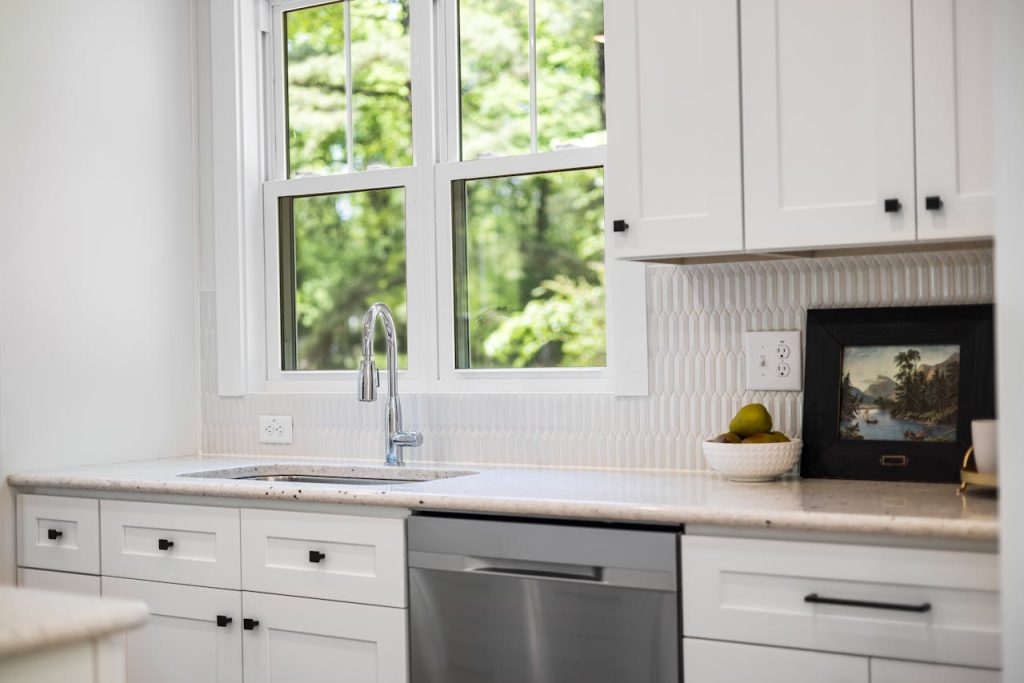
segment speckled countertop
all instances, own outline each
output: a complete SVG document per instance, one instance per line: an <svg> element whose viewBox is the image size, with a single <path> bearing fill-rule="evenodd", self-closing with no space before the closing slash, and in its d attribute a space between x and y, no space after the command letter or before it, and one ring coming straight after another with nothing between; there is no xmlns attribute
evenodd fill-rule
<svg viewBox="0 0 1024 683"><path fill-rule="evenodd" d="M94 639L134 628L142 624L148 616L148 609L143 602L75 595L66 593L5 586L0 586L0 657L11 656L46 647Z"/></svg>
<svg viewBox="0 0 1024 683"><path fill-rule="evenodd" d="M419 463L402 468L383 468L367 462L230 456L187 456L181 457L10 475L7 482L22 489L63 489L354 504L481 513L509 514L618 521L717 525L964 539L995 540L998 536L997 502L989 496L958 496L953 484L916 484L791 478L769 483L735 483L710 473L653 471L434 466ZM354 486L334 484L251 481L202 476L180 476L197 471L244 467L244 474L284 474L299 467L308 472L336 475L416 478L431 470L449 475L436 481ZM464 472L475 472L469 476L450 476Z"/></svg>

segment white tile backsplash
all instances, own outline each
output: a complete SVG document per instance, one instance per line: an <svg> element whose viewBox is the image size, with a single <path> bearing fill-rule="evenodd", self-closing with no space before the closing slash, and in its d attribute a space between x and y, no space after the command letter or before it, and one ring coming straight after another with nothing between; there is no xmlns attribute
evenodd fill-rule
<svg viewBox="0 0 1024 683"><path fill-rule="evenodd" d="M782 431L799 432L802 392L749 392L744 390L742 334L745 330L803 329L806 308L821 308L984 303L993 301L992 250L981 249L913 254L841 257L691 266L648 266L651 396L640 398L619 398L603 395L403 394L405 425L424 432L424 447L405 451L407 461L608 468L705 469L699 441L724 430L736 409L752 400L766 404ZM202 291L200 298L202 452L383 460L382 403L357 403L353 391L342 394L266 394L224 399L216 395L215 293ZM293 416L294 443L286 445L257 444L257 415L280 414Z"/></svg>

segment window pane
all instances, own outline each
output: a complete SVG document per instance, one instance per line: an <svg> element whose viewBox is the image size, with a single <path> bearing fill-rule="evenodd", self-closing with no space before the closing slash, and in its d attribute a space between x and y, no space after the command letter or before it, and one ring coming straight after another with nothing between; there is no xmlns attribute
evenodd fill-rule
<svg viewBox="0 0 1024 683"><path fill-rule="evenodd" d="M529 39L528 0L459 0L459 13L461 95L462 159L476 159L482 154L513 154L530 152Z"/></svg>
<svg viewBox="0 0 1024 683"><path fill-rule="evenodd" d="M604 69L604 33L603 0L536 0L538 147L540 151L552 150L562 145L592 146L606 144Z"/></svg>
<svg viewBox="0 0 1024 683"><path fill-rule="evenodd" d="M286 84L289 177L310 174L328 174L342 172L347 167L346 108L344 2L329 4L284 13L286 41Z"/></svg>
<svg viewBox="0 0 1024 683"><path fill-rule="evenodd" d="M360 171L383 166L394 168L412 164L412 131L409 14L408 0L349 0L285 13L289 177L311 174L334 174L349 170ZM346 74L346 58L351 60L352 87L350 94ZM350 43L346 47L346 21Z"/></svg>
<svg viewBox="0 0 1024 683"><path fill-rule="evenodd" d="M453 183L455 211L454 239L456 334L456 365L457 369L565 367L601 367L606 364L605 337L603 203L603 169L597 168L530 175L470 180Z"/></svg>
<svg viewBox="0 0 1024 683"><path fill-rule="evenodd" d="M399 365L406 368L406 320L405 188L375 190L280 199L280 222L282 353L282 367L286 370L355 370L361 355L362 319L369 306L378 300L386 303L394 311L400 347ZM379 367L386 367L382 344L377 343Z"/></svg>
<svg viewBox="0 0 1024 683"><path fill-rule="evenodd" d="M354 170L364 170L376 166L398 167L412 165L412 130L409 17L408 0L351 0L350 15L352 37L351 52L353 80L354 144Z"/></svg>

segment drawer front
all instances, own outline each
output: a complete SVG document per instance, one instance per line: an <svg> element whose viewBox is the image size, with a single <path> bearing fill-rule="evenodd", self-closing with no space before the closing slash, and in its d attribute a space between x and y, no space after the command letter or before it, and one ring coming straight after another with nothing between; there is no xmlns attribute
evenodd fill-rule
<svg viewBox="0 0 1024 683"><path fill-rule="evenodd" d="M685 636L982 667L999 667L1000 654L1000 623L997 556L991 554L820 543L686 536L682 540L683 624Z"/></svg>
<svg viewBox="0 0 1024 683"><path fill-rule="evenodd" d="M91 574L100 574L99 500L91 499L23 494L17 496L18 532L18 566Z"/></svg>
<svg viewBox="0 0 1024 683"><path fill-rule="evenodd" d="M242 586L246 590L396 607L407 606L405 520L343 515L243 509L241 513L242 543Z"/></svg>
<svg viewBox="0 0 1024 683"><path fill-rule="evenodd" d="M102 530L102 558L104 575L210 587L239 589L240 585L239 509L104 500L101 504Z"/></svg>
<svg viewBox="0 0 1024 683"><path fill-rule="evenodd" d="M38 589L89 595L97 597L101 596L101 585L99 576L55 571L18 568L17 573L17 582L19 586Z"/></svg>

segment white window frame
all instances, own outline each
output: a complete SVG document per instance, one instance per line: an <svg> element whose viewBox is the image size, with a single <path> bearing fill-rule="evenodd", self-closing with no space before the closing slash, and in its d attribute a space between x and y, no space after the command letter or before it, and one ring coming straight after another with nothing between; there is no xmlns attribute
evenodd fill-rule
<svg viewBox="0 0 1024 683"><path fill-rule="evenodd" d="M211 0L212 127L219 394L229 396L262 393L352 392L356 371L285 371L281 369L278 239L278 201L280 197L405 187L409 368L399 373L402 392L555 393L614 393L618 395L645 395L649 393L645 265L605 257L606 342L607 364L605 368L562 368L463 370L455 369L451 183L460 180L606 166L605 146L459 161L457 0L410 0L411 78L413 85L413 167L286 179L283 151L283 87L271 59L283 60L282 15L287 10L326 4L327 0ZM611 236L611 208L606 200L605 235Z"/></svg>

